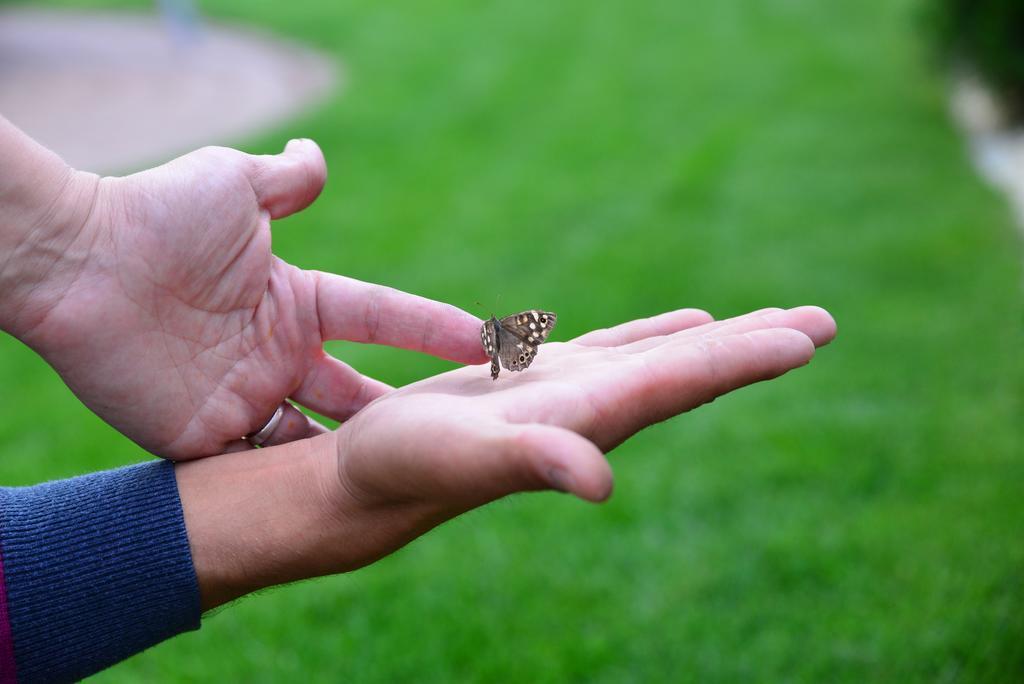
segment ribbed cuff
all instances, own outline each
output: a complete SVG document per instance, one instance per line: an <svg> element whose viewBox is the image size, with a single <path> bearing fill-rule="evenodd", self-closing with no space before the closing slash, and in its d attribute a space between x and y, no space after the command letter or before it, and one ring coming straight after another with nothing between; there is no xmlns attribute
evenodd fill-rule
<svg viewBox="0 0 1024 684"><path fill-rule="evenodd" d="M0 544L18 682L76 681L179 633L198 628L201 614L198 589L172 463L156 461L31 487L0 489Z"/></svg>

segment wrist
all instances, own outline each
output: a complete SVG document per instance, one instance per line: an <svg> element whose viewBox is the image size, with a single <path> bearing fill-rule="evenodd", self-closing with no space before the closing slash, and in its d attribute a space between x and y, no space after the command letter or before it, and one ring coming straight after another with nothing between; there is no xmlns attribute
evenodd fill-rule
<svg viewBox="0 0 1024 684"><path fill-rule="evenodd" d="M345 558L346 520L331 509L336 499L331 487L336 465L335 432L271 448L225 454L176 464L175 468L187 532L205 611L262 588L346 570Z"/></svg>
<svg viewBox="0 0 1024 684"><path fill-rule="evenodd" d="M83 234L96 197L99 184L99 176L74 170L54 153L37 144L0 116L0 260L0 328L17 335L45 316L46 310L56 302L73 280L75 259L83 260L90 240Z"/></svg>
<svg viewBox="0 0 1024 684"><path fill-rule="evenodd" d="M265 449L231 453L175 464L175 468L183 514L201 596L202 609L206 611L257 590L294 581L358 569L390 553L459 512L444 510L423 501L393 502L365 495L340 476L339 464L346 456L346 426L338 431Z"/></svg>

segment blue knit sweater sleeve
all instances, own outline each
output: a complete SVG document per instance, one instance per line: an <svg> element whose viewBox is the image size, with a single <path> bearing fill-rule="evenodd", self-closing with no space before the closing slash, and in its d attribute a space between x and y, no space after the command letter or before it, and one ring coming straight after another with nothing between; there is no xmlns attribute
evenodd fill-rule
<svg viewBox="0 0 1024 684"><path fill-rule="evenodd" d="M7 633L13 644L13 671L1 672L3 682L72 681L83 678L181 632L198 628L200 619L199 595L172 463L155 461L26 488L0 488L0 554L3 580L0 602L6 597Z"/></svg>

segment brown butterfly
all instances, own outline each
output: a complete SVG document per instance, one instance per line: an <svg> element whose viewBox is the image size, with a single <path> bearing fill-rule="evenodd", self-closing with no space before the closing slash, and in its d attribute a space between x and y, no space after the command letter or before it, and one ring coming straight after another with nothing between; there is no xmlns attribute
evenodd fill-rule
<svg viewBox="0 0 1024 684"><path fill-rule="evenodd" d="M546 340L556 322L556 314L533 309L502 318L500 321L493 316L482 325L481 332L481 341L486 352L491 358L491 377L496 380L500 371L499 364L508 370L516 372L526 369L531 364L537 353L537 347Z"/></svg>

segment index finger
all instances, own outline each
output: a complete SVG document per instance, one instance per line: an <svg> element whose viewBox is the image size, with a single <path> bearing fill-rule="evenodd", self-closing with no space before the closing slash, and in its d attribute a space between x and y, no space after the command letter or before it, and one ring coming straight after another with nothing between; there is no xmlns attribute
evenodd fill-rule
<svg viewBox="0 0 1024 684"><path fill-rule="evenodd" d="M314 271L317 297L317 313L323 340L343 340L392 346L422 352L459 363L478 364L488 360L480 342L481 320L457 307L387 287L332 274Z"/></svg>

